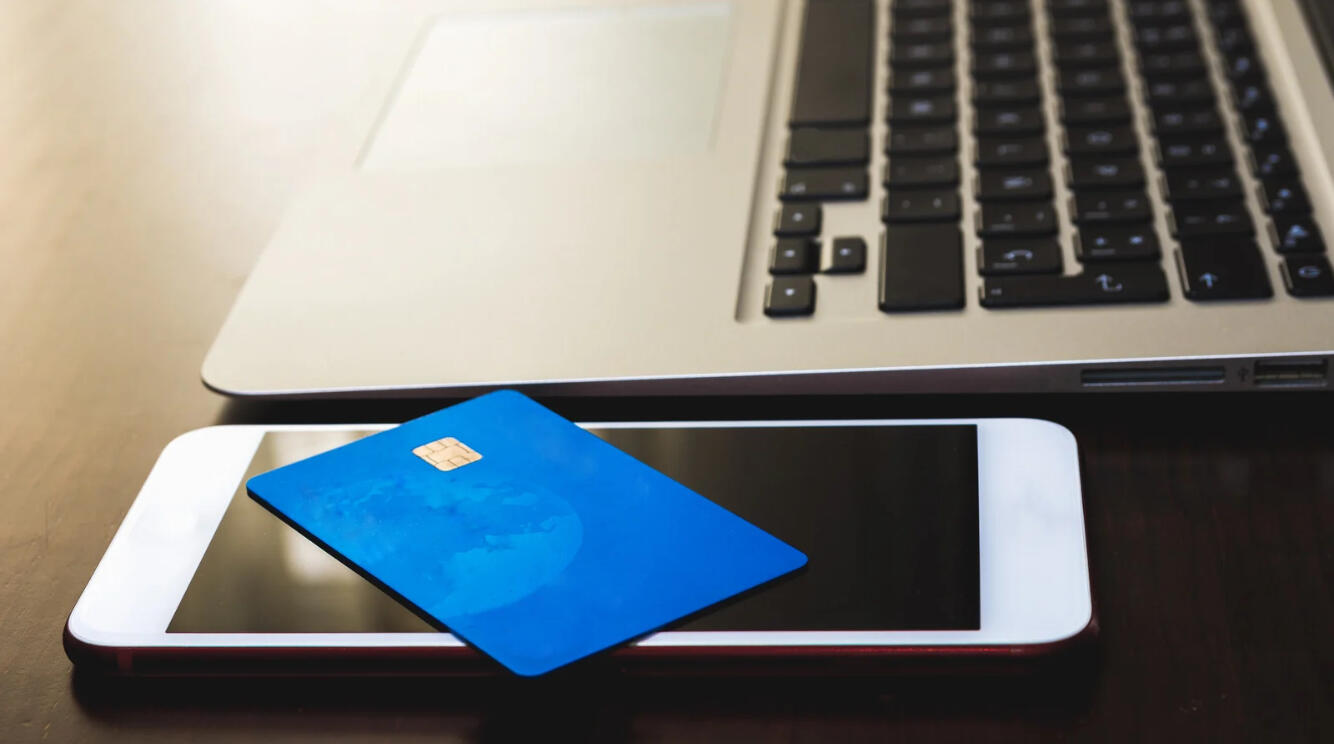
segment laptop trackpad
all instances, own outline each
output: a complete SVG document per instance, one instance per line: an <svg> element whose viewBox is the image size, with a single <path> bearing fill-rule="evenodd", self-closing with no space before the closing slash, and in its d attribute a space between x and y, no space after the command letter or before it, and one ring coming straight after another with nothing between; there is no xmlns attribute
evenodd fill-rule
<svg viewBox="0 0 1334 744"><path fill-rule="evenodd" d="M508 163L648 159L704 152L710 147L727 57L730 11L727 3L714 2L660 7L587 8L445 15L432 20L360 161L363 171L398 171Z"/></svg>

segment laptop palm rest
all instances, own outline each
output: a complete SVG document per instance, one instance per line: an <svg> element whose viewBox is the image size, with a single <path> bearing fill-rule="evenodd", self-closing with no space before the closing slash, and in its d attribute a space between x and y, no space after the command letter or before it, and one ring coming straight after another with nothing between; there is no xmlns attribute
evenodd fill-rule
<svg viewBox="0 0 1334 744"><path fill-rule="evenodd" d="M729 15L727 4L708 3L668 7L624 7L473 13L440 16L430 23L362 158L360 167L369 171L410 171L509 163L547 163L652 158L703 152L709 149L726 59Z"/></svg>
<svg viewBox="0 0 1334 744"><path fill-rule="evenodd" d="M716 330L733 325L741 256L749 228L777 13L771 3L688 1L667 4L447 13L427 21L351 167L314 182L294 201L228 317L203 368L207 384L225 392L287 394L682 374L698 363L678 351L708 341L731 346Z"/></svg>

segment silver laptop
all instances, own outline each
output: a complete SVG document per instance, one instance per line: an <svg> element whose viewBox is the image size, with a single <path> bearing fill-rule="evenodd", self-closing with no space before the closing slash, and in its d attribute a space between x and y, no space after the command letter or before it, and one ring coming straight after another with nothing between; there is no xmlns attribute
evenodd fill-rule
<svg viewBox="0 0 1334 744"><path fill-rule="evenodd" d="M1246 390L1327 386L1334 347L1334 283L1324 241L1334 239L1334 104L1328 43L1331 8L1320 0L787 0L522 0L504 2L439 2L403 26L363 110L329 134L332 169L315 177L290 209L246 284L203 365L205 383L230 395L437 394L513 385L541 394L1030 391L1153 389Z"/></svg>

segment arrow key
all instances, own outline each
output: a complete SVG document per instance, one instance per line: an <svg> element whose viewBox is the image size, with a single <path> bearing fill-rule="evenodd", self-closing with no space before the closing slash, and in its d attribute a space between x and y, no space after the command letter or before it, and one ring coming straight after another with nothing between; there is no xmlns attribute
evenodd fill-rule
<svg viewBox="0 0 1334 744"><path fill-rule="evenodd" d="M865 271L867 247L864 240L859 237L838 237L833 240L831 255L831 261L825 272L830 273L861 273Z"/></svg>
<svg viewBox="0 0 1334 744"><path fill-rule="evenodd" d="M1183 242L1176 256L1184 293L1187 298L1196 301L1269 298L1273 294L1262 257L1253 239L1239 240L1211 240L1207 242Z"/></svg>
<svg viewBox="0 0 1334 744"><path fill-rule="evenodd" d="M1284 279L1289 294L1298 297L1334 296L1334 277L1329 260L1323 255L1291 255L1284 257L1284 261L1281 265Z"/></svg>
<svg viewBox="0 0 1334 744"><path fill-rule="evenodd" d="M766 291L764 311L767 316L775 317L809 315L813 313L814 309L816 287L814 281L809 276L776 277Z"/></svg>
<svg viewBox="0 0 1334 744"><path fill-rule="evenodd" d="M819 243L808 238L779 238L770 252L769 272L774 275L787 274L807 274L817 271L819 260Z"/></svg>

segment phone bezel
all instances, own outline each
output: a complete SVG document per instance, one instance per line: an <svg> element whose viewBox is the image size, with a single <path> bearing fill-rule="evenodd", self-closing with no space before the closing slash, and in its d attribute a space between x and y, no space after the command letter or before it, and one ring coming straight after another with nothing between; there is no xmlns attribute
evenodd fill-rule
<svg viewBox="0 0 1334 744"><path fill-rule="evenodd" d="M710 428L976 425L978 431L979 529L981 629L961 631L662 631L638 640L634 646L686 652L758 647L847 648L984 647L1048 646L1072 639L1091 625L1092 613L1077 446L1073 435L1059 424L1033 419L958 419L902 420L860 420L633 422L584 423L585 428ZM66 632L75 643L108 648L310 649L315 648L462 648L464 644L448 633L169 633L165 630L265 432L381 430L387 425L252 425L207 427L183 434L166 446L70 615Z"/></svg>

